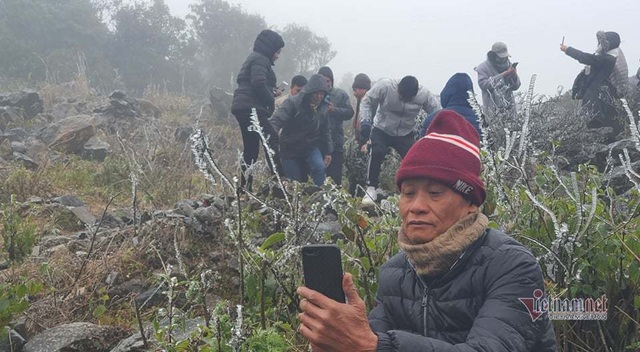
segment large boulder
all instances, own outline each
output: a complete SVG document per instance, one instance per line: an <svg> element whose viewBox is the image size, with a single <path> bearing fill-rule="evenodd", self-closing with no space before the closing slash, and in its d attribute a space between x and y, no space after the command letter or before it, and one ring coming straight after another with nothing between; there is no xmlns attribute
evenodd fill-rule
<svg viewBox="0 0 640 352"><path fill-rule="evenodd" d="M19 108L22 110L24 119L30 119L43 112L43 102L38 93L30 90L25 90L20 92L0 93L0 106L7 106Z"/></svg>
<svg viewBox="0 0 640 352"><path fill-rule="evenodd" d="M111 150L111 146L109 143L105 142L94 136L90 138L84 146L82 157L87 160L104 161L106 157L110 154Z"/></svg>
<svg viewBox="0 0 640 352"><path fill-rule="evenodd" d="M50 125L45 128L38 134L38 138L49 145L49 147L60 152L71 154L82 154L86 143L95 135L96 129L102 125L103 121L97 119L93 116L85 115L79 115L66 118L60 121Z"/></svg>
<svg viewBox="0 0 640 352"><path fill-rule="evenodd" d="M125 330L119 327L105 326L99 326L94 324L82 322L78 322L59 326L49 329L37 335L27 342L22 351L26 352L85 352L89 351L96 352L107 352L117 345L120 340L128 336Z"/></svg>
<svg viewBox="0 0 640 352"><path fill-rule="evenodd" d="M220 119L227 119L231 110L231 104L233 100L233 95L218 87L215 87L210 90L209 94L209 98L211 105L212 113L215 118Z"/></svg>

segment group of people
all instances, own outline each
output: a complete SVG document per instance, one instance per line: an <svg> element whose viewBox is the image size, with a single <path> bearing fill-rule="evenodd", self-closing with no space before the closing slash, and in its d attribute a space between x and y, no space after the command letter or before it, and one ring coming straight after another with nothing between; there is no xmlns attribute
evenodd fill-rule
<svg viewBox="0 0 640 352"><path fill-rule="evenodd" d="M300 297L299 333L309 341L315 351L556 351L556 340L548 315L532 316L522 300L545 290L540 265L527 248L502 232L488 227L488 218L479 210L487 195L481 177L480 138L483 132L477 115L470 105L468 92L473 91L472 79L465 73L456 73L449 79L438 99L410 75L399 80L382 79L374 83L364 74L357 75L352 86L357 103L353 125L360 150L369 155L366 192L363 204L376 202L381 164L391 147L403 158L396 175L402 224L398 234L398 244L402 250L380 268L376 305L368 314L349 273L344 275L343 287L348 303L340 303L306 287L297 288ZM244 173L256 160L260 143L258 134L249 128L253 108L275 154L268 161L271 169L293 180L305 181L309 174L316 185L323 184L327 175L340 185L344 152L343 122L354 117L354 110L345 91L335 87L333 73L329 67L324 67L307 79L301 76L293 77L289 96L275 100L281 94L272 68L285 43L275 31L264 30L257 37L252 54L248 57L238 75L232 110L241 127L244 146L242 187L251 187L251 177ZM560 50L587 66L576 80L573 93L590 115L589 127L612 126L614 99L625 94L622 81L627 79L626 61L619 47L620 37L614 32L597 32L598 48L595 54L588 54L561 43ZM506 44L497 41L487 54L487 59L475 68L482 93L485 123L502 115L516 113L514 93L520 86L516 62L511 62ZM422 109L428 114L421 126L417 126L417 116Z"/></svg>

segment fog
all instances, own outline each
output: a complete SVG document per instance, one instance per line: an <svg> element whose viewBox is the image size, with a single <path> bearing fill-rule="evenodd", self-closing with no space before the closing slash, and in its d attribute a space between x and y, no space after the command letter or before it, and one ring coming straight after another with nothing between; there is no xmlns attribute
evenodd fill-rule
<svg viewBox="0 0 640 352"><path fill-rule="evenodd" d="M496 0L411 1L347 0L302 1L298 0L237 0L228 2L241 5L246 12L261 14L269 25L280 28L290 23L305 24L318 35L327 37L338 54L330 63L337 81L345 74L365 72L375 79L385 77L401 77L408 74L415 75L423 85L438 94L449 77L456 72L466 72L476 81L474 67L485 60L487 52L495 41L503 41L508 45L512 61L519 62L518 70L525 90L532 75L537 74L536 93L554 94L560 86L570 89L574 78L581 68L580 64L560 51L559 45L564 35L566 44L587 52L594 52L596 45L595 33L599 30L619 32L622 40L621 47L627 59L630 75L635 73L640 63L640 31L639 27L640 5L639 0L578 1L538 0L524 4L518 1ZM189 12L188 0L165 0L173 14L182 17Z"/></svg>

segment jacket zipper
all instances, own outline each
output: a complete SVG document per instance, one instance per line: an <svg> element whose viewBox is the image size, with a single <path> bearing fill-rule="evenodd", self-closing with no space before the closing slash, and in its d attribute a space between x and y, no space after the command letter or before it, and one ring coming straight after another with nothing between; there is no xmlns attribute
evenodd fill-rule
<svg viewBox="0 0 640 352"><path fill-rule="evenodd" d="M425 287L424 292L423 299L422 297L423 318L423 336L427 337L428 327L428 313L429 293L429 288Z"/></svg>

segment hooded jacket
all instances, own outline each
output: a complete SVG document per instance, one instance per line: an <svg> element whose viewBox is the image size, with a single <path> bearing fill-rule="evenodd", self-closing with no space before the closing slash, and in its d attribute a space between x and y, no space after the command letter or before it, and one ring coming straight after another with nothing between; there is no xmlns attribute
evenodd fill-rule
<svg viewBox="0 0 640 352"><path fill-rule="evenodd" d="M383 79L376 83L366 94L361 102L360 111L360 115L361 125L373 123L373 127L378 128L390 136L406 136L413 132L417 124L416 118L422 108L429 114L441 109L441 107L436 98L430 91L420 85L417 95L409 101L402 100L398 92L399 80Z"/></svg>
<svg viewBox="0 0 640 352"><path fill-rule="evenodd" d="M377 306L369 313L369 324L378 337L377 351L445 352L464 351L520 352L548 352L557 350L554 331L546 313L533 320L520 298L533 298L534 290L543 289L544 284L540 268L535 258L523 245L499 231L488 229L464 252L448 272L439 278L428 280L417 275L403 251L394 256L380 268L378 285Z"/></svg>
<svg viewBox="0 0 640 352"><path fill-rule="evenodd" d="M277 82L275 73L272 67L274 63L272 59L275 52L284 47L284 42L282 38L278 33L268 29L262 31L257 37L254 43L253 52L247 57L238 74L237 79L238 86L234 93L234 96L231 108L232 111L247 110L253 108L266 110L269 114L273 112L274 106L274 98L273 93Z"/></svg>
<svg viewBox="0 0 640 352"><path fill-rule="evenodd" d="M309 101L312 93L319 91L327 92L328 88L322 75L314 74L310 78L300 93L285 100L274 113L269 120L276 131L280 131L280 151L282 159L291 159L305 156L312 148L319 148L323 156L330 155L333 151L328 119L326 115L327 105L324 99L316 109L311 108Z"/></svg>
<svg viewBox="0 0 640 352"><path fill-rule="evenodd" d="M479 124L477 115L468 101L469 96L467 92L469 91L473 92L473 84L471 78L465 73L456 73L450 78L441 92L440 97L440 101L443 108L455 111L461 115L474 126L479 135L482 133ZM437 113L436 112L429 115L424 121L420 132L420 136L424 136L431 122Z"/></svg>

